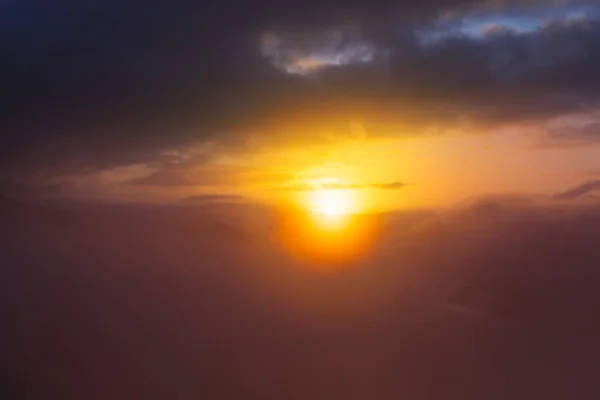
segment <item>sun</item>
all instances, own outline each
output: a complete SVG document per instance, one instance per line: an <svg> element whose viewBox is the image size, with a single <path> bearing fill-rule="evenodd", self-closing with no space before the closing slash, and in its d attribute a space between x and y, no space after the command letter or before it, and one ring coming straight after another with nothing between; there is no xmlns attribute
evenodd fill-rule
<svg viewBox="0 0 600 400"><path fill-rule="evenodd" d="M358 260L369 253L373 246L376 233L374 219L366 214L361 207L363 203L356 190L343 188L321 188L305 192L303 211L293 209L283 218L279 237L284 245L292 254L300 259L310 261L307 266L314 267L324 271L355 266L354 261Z"/></svg>
<svg viewBox="0 0 600 400"><path fill-rule="evenodd" d="M355 185L336 184L331 187L322 187L302 192L300 209L291 206L288 213L283 213L278 237L283 245L292 255L300 260L308 261L307 267L324 271L328 271L359 266L355 262L367 255L373 248L378 231L376 223L377 219L364 210L364 199Z"/></svg>
<svg viewBox="0 0 600 400"><path fill-rule="evenodd" d="M342 216L351 213L353 204L353 199L350 193L346 190L328 189L326 190L320 190L314 191L311 195L310 202L311 210L315 213L324 215L330 217Z"/></svg>

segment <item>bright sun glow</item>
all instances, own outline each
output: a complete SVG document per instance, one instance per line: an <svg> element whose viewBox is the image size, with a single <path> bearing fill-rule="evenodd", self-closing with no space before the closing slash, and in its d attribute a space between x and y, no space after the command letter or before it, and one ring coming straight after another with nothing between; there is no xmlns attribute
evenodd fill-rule
<svg viewBox="0 0 600 400"><path fill-rule="evenodd" d="M344 190L332 190L323 190L315 191L312 195L311 204L313 212L332 217L348 214L352 211L352 198L351 194Z"/></svg>
<svg viewBox="0 0 600 400"><path fill-rule="evenodd" d="M347 262L359 259L370 251L375 232L374 220L367 216L361 211L362 201L357 190L341 188L323 188L306 192L304 207L312 213L303 212L291 213L282 226L281 237L286 247L298 258L311 260L319 269L339 268L350 266Z"/></svg>

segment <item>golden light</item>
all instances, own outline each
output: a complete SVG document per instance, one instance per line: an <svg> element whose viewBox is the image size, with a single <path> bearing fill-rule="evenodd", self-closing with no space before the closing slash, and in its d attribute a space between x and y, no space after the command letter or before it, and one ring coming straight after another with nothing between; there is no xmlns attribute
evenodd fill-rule
<svg viewBox="0 0 600 400"><path fill-rule="evenodd" d="M375 226L371 217L360 215L360 211L357 191L348 189L322 189L308 192L303 206L304 210L289 214L285 220L281 231L284 245L295 255L301 258L311 260L310 265L323 269L350 267L353 262L368 253L375 235Z"/></svg>
<svg viewBox="0 0 600 400"><path fill-rule="evenodd" d="M354 207L352 195L349 190L329 189L325 189L323 190L319 190L312 192L309 201L311 206L311 210L315 213L324 215L329 217L345 215L351 213Z"/></svg>

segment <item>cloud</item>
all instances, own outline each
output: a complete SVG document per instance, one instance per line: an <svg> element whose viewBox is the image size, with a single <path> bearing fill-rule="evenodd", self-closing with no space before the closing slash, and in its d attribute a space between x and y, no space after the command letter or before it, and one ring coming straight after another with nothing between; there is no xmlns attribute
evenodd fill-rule
<svg viewBox="0 0 600 400"><path fill-rule="evenodd" d="M379 399L396 399L408 394L417 399L434 398L486 399L567 398L578 391L596 399L600 393L594 366L600 352L598 314L600 210L596 205L514 203L490 199L458 209L428 213L403 212L390 215L385 233L377 238L377 252L339 272L318 273L324 266L289 257L269 235L274 231L240 217L226 224L196 207L86 207L78 211L83 224L64 229L23 212L17 236L11 224L0 224L3 265L0 285L5 301L0 303L3 317L3 369L9 372L5 381L15 398L29 398L28 393L68 393L67 399L85 398L92 390L101 398L145 398L157 392L167 398L209 398L228 384L227 397L243 398L249 391L261 398L296 398L307 389L328 398L367 398L375 392ZM68 341L70 350L43 363L26 363L28 385L22 385L21 373L10 374L27 349L54 356L56 337ZM247 230L256 241L245 240ZM249 216L264 216L253 209Z"/></svg>
<svg viewBox="0 0 600 400"><path fill-rule="evenodd" d="M198 185L193 180L186 176L184 171L173 169L163 169L153 173L145 177L137 179L129 183L136 185L143 186L177 187L194 186Z"/></svg>
<svg viewBox="0 0 600 400"><path fill-rule="evenodd" d="M65 184L57 183L49 183L41 185L30 185L17 182L0 180L0 195L10 195L11 197L28 199L35 198L39 198L58 197L69 189Z"/></svg>
<svg viewBox="0 0 600 400"><path fill-rule="evenodd" d="M402 182L378 183L356 184L349 184L333 182L326 182L321 184L299 184L280 187L281 190L300 191L323 190L360 190L367 189L390 190L397 190L402 189L407 185Z"/></svg>
<svg viewBox="0 0 600 400"><path fill-rule="evenodd" d="M394 190L403 189L406 185L405 183L401 182L390 182L392 183L376 184L371 184L370 186L374 188L386 190Z"/></svg>
<svg viewBox="0 0 600 400"><path fill-rule="evenodd" d="M219 194L208 194L204 195L198 195L185 198L184 201L190 203L198 203L202 204L207 203L236 202L245 200L245 197L239 195Z"/></svg>
<svg viewBox="0 0 600 400"><path fill-rule="evenodd" d="M322 142L324 130L349 135L348 121L360 121L371 136L406 134L418 135L435 127L439 132L458 127L482 131L509 124L531 124L539 127L550 118L599 109L600 22L594 2L571 2L561 5L545 2L433 0L394 2L380 1L276 2L261 7L233 0L202 7L186 0L166 2L141 12L137 0L107 1L101 3L54 1L51 13L36 1L25 1L17 8L12 2L2 4L5 33L0 40L0 47L5 54L0 69L3 89L0 114L0 176L23 179L133 164L163 162L165 151L214 143L213 153L242 148L251 150L259 143L270 146ZM588 141L597 141L595 125L583 133ZM551 135L557 141L574 136L571 131ZM479 30L488 22L506 29ZM436 37L425 45L420 38L424 33ZM535 21L522 30L514 30L525 21Z"/></svg>
<svg viewBox="0 0 600 400"><path fill-rule="evenodd" d="M260 50L262 55L267 58L277 67L290 74L307 75L326 68L366 64L385 60L387 52L366 41L359 29L348 27L334 29L324 32L314 34L312 38L301 37L296 39L279 34L269 32L264 34L261 40Z"/></svg>
<svg viewBox="0 0 600 400"><path fill-rule="evenodd" d="M546 134L544 140L540 143L550 147L557 146L565 147L570 146L583 146L597 143L600 132L600 112L596 111L586 112L565 116L561 116L551 119L545 128Z"/></svg>
<svg viewBox="0 0 600 400"><path fill-rule="evenodd" d="M248 185L278 184L289 181L294 178L292 174L281 172L265 171L259 167L246 165L241 162L225 165L217 161L205 162L191 157L188 161L180 163L160 163L155 166L155 171L142 177L130 180L125 184L141 187L150 187L171 189L178 188L221 187L236 187Z"/></svg>
<svg viewBox="0 0 600 400"><path fill-rule="evenodd" d="M555 196L555 199L562 200L566 200L575 199L597 190L600 190L600 180L593 180L584 183L576 187L565 192L559 194Z"/></svg>

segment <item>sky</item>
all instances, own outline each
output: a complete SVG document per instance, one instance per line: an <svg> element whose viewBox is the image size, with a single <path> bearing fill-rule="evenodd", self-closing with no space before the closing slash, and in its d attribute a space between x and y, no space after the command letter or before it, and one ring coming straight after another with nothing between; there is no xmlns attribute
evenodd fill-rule
<svg viewBox="0 0 600 400"><path fill-rule="evenodd" d="M2 87L0 118L0 187L37 196L114 201L157 202L256 201L319 208L319 193L326 190L344 194L346 212L359 213L449 205L483 195L553 196L586 185L582 195L595 190L600 172L600 78L600 5L592 1L433 0L300 2L274 1L247 2L228 0L209 5L193 1L145 2L131 0L75 1L6 0L0 3L0 76Z"/></svg>
<svg viewBox="0 0 600 400"><path fill-rule="evenodd" d="M115 399L271 399L598 399L600 251L600 3L596 1L524 0L216 0L0 0L0 371L0 398Z"/></svg>

